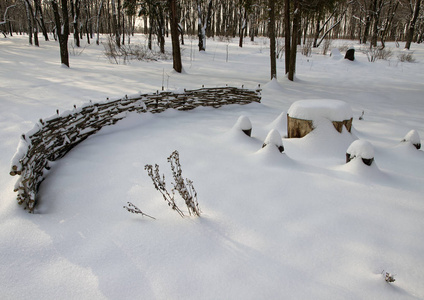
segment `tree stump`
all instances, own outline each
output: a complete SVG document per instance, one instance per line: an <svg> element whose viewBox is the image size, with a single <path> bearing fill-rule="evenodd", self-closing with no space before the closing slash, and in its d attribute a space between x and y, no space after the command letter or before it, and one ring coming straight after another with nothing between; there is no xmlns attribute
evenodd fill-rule
<svg viewBox="0 0 424 300"><path fill-rule="evenodd" d="M371 166L374 160L374 149L371 143L361 140L355 140L349 147L346 152L346 163L347 163L356 158L361 158L363 163L368 166Z"/></svg>
<svg viewBox="0 0 424 300"><path fill-rule="evenodd" d="M348 49L346 53L344 58L350 60L350 61L354 61L355 59L354 55L355 53L355 49L353 48L349 48L351 49Z"/></svg>
<svg viewBox="0 0 424 300"><path fill-rule="evenodd" d="M302 138L315 129L314 121L323 118L330 120L336 130L341 134L344 126L349 133L352 127L353 114L349 106L345 102L337 100L325 100L320 99L316 100L303 100L293 103L289 109L287 115L287 124L288 138Z"/></svg>
<svg viewBox="0 0 424 300"><path fill-rule="evenodd" d="M235 127L240 129L242 131L248 136L251 137L252 129L252 125L250 119L246 116L240 116L237 121L235 125Z"/></svg>
<svg viewBox="0 0 424 300"><path fill-rule="evenodd" d="M263 148L269 145L274 146L278 149L280 153L283 153L284 151L284 147L283 145L281 136L277 130L273 129L268 133L268 134L263 144L262 148Z"/></svg>

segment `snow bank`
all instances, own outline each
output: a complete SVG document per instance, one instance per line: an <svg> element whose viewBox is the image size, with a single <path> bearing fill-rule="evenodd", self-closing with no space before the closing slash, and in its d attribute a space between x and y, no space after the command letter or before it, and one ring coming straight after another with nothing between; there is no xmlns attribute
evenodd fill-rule
<svg viewBox="0 0 424 300"><path fill-rule="evenodd" d="M280 132L281 132L282 136L283 134L286 135L287 133L287 114L286 112L282 112L275 120L270 123L267 127L269 130L274 129L275 129Z"/></svg>
<svg viewBox="0 0 424 300"><path fill-rule="evenodd" d="M351 119L353 115L352 111L349 105L343 101L337 100L315 99L309 100L302 100L294 102L290 107L288 111L288 115L292 118L307 120L317 120L323 118L328 119L332 121L342 121Z"/></svg>

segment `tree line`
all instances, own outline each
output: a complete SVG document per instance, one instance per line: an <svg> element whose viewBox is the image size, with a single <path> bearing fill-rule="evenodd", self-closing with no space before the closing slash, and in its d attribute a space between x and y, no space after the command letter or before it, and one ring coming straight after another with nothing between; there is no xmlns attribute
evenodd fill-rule
<svg viewBox="0 0 424 300"><path fill-rule="evenodd" d="M181 63L180 44L184 44L184 36L198 36L198 51L206 51L207 37L216 37L224 39L239 37L239 46L243 47L244 40L248 38L252 41L259 36L268 36L270 41L271 78L276 77L276 38L284 38L285 71L290 79L294 78L297 46L309 42L315 47L319 47L325 39L351 39L370 46L384 48L386 41L405 42L405 48L409 49L412 42L422 43L424 36L424 17L423 0L231 0L62 0L1 0L0 5L0 32L5 38L14 34L28 34L30 44L39 45L39 35L46 41L52 38L59 41L62 63L69 66L68 49L68 40L70 35L76 47L80 47L80 41L85 38L87 42L99 44L99 34L109 34L118 48L129 42L136 31L148 35L148 47L152 50L152 42L157 41L161 52L165 52L165 37L171 34L174 63L174 69L181 72Z"/></svg>

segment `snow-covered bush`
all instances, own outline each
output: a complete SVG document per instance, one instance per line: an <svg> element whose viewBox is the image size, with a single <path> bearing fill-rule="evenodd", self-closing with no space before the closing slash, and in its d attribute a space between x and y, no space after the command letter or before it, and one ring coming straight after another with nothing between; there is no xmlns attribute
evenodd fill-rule
<svg viewBox="0 0 424 300"><path fill-rule="evenodd" d="M339 45L337 49L341 52L345 52L351 47L347 44L342 44L344 45Z"/></svg>
<svg viewBox="0 0 424 300"><path fill-rule="evenodd" d="M331 46L332 42L332 39L328 38L327 37L324 41L322 48L323 55L326 55Z"/></svg>
<svg viewBox="0 0 424 300"><path fill-rule="evenodd" d="M160 176L159 171L159 167L156 163L154 169L152 165L145 165L145 169L152 180L155 188L161 193L164 199L172 209L177 211L183 218L185 215L181 209L177 205L175 201L175 191L177 191L183 199L188 209L190 215L200 216L201 212L198 204L197 197L197 193L194 188L192 181L188 179L184 182L182 175L182 171L179 159L179 154L176 150L168 157L168 161L171 165L173 176L175 183L173 183L174 188L171 191L171 193L167 191L164 175Z"/></svg>
<svg viewBox="0 0 424 300"><path fill-rule="evenodd" d="M370 166L374 160L374 149L372 145L372 144L367 141L361 140L355 140L349 147L346 152L346 163L347 163L356 158L361 158L364 164Z"/></svg>
<svg viewBox="0 0 424 300"><path fill-rule="evenodd" d="M262 148L263 148L269 145L273 146L272 145L276 146L281 153L284 151L283 143L282 142L282 138L278 131L274 129L272 129L268 134L263 144Z"/></svg>
<svg viewBox="0 0 424 300"><path fill-rule="evenodd" d="M243 131L246 135L250 137L251 135L252 129L252 125L250 119L246 116L240 116L237 121L234 127L239 129Z"/></svg>
<svg viewBox="0 0 424 300"><path fill-rule="evenodd" d="M415 58L413 56L413 51L406 51L408 52L403 52L399 53L397 57L400 62L415 62Z"/></svg>
<svg viewBox="0 0 424 300"><path fill-rule="evenodd" d="M391 58L393 54L391 50L386 48L381 48L371 47L368 49L363 51L366 55L368 59L369 62L374 62L381 59L386 60L390 59Z"/></svg>
<svg viewBox="0 0 424 300"><path fill-rule="evenodd" d="M122 45L119 47L117 46L115 40L109 36L107 43L102 43L104 47L104 55L108 58L111 63L120 64L120 63L127 64L130 60L149 61L167 60L172 58L172 54L168 53L164 53L156 52L151 50L145 45Z"/></svg>
<svg viewBox="0 0 424 300"><path fill-rule="evenodd" d="M310 57L312 53L312 48L313 40L310 38L308 38L304 44L301 50L302 55L307 56L305 57Z"/></svg>
<svg viewBox="0 0 424 300"><path fill-rule="evenodd" d="M412 130L407 133L402 141L403 142L408 142L415 146L418 149L422 148L421 147L421 142L420 137L417 131L416 130Z"/></svg>

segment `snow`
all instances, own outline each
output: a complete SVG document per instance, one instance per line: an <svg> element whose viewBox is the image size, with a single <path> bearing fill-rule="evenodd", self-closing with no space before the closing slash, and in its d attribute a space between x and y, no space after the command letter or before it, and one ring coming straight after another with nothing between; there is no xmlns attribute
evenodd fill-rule
<svg viewBox="0 0 424 300"><path fill-rule="evenodd" d="M412 130L407 133L402 141L405 142L409 142L414 145L421 144L420 136L416 130Z"/></svg>
<svg viewBox="0 0 424 300"><path fill-rule="evenodd" d="M208 50L190 58L190 40L183 47L184 74L172 73L172 61L144 62L132 61L127 65L111 65L103 55L103 46L90 45L78 56L70 56L70 68L60 68L59 45L55 41L41 42L40 48L29 46L27 36L0 38L0 274L2 299L389 299L424 299L424 293L424 201L424 153L408 143L399 143L411 128L423 137L424 45L412 44L416 63L399 63L396 53L401 52L393 43L385 43L394 53L391 60L369 63L365 54L357 50L354 63L323 56L320 48L311 57L297 56L296 81L291 83L284 76L284 59L277 62L279 80L269 81L269 39L245 40L243 48L238 47L238 39L229 42L208 39ZM226 85L250 88L262 87L262 103L215 108L203 107L190 111L168 110L159 114L129 114L115 125L106 127L77 146L63 158L55 162L41 185L35 214L29 214L17 205L13 190L17 177L9 176L11 160L19 145L22 134L36 128L38 120L84 105L135 94L156 92L161 89L163 69L169 74L169 91ZM341 100L350 107L353 118L352 132L337 133L329 119L321 118L319 126L304 138L286 139L286 113L294 102L306 100L328 103L329 99ZM184 178L192 179L203 216L182 218L168 207L144 170L146 164L158 164L170 190L172 175L166 157L178 149ZM376 162L369 166L356 159L346 165L345 153L354 140L367 141L373 145ZM261 147L271 129L279 131L285 149L282 155L276 147ZM251 138L233 127L240 116L248 116L253 127ZM155 220L128 213L123 207L129 200ZM344 119L348 108L336 106L327 105ZM385 272L393 273L396 281L390 284L385 281ZM132 43L145 42L145 36L132 37ZM352 41L334 41L333 46L356 43ZM185 206L178 197L179 207ZM358 119L364 110L363 121Z"/></svg>
<svg viewBox="0 0 424 300"><path fill-rule="evenodd" d="M282 146L282 140L281 136L277 130L276 129L272 129L268 134L266 138L265 139L264 144L269 145L269 144L277 146L277 147Z"/></svg>
<svg viewBox="0 0 424 300"><path fill-rule="evenodd" d="M332 121L339 121L350 120L353 114L351 109L349 105L343 101L338 100L318 99L312 99L310 100L303 100L297 101L291 105L288 111L289 116L293 118L301 119L306 120L318 120L322 118L325 118Z"/></svg>
<svg viewBox="0 0 424 300"><path fill-rule="evenodd" d="M246 116L240 116L237 121L235 125L235 127L240 129L241 130L247 130L252 129L252 125L250 119Z"/></svg>
<svg viewBox="0 0 424 300"><path fill-rule="evenodd" d="M367 141L363 140L355 140L349 147L346 152L347 153L351 155L351 158L358 157L356 158L361 158L370 159L374 158L374 149L371 143Z"/></svg>
<svg viewBox="0 0 424 300"><path fill-rule="evenodd" d="M330 57L335 60L339 60L343 58L343 57L338 48L333 48L331 51Z"/></svg>

